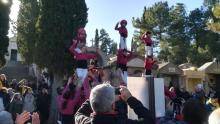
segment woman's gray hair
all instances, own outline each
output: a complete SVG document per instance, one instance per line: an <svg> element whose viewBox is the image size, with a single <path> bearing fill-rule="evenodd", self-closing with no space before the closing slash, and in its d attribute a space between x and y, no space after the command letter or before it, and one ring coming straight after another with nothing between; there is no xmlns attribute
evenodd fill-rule
<svg viewBox="0 0 220 124"><path fill-rule="evenodd" d="M115 101L115 88L113 87L108 83L104 83L99 85L98 85L91 90L90 96L89 100L90 98L90 103L92 108L94 112L99 113L108 112L112 110L112 106Z"/></svg>

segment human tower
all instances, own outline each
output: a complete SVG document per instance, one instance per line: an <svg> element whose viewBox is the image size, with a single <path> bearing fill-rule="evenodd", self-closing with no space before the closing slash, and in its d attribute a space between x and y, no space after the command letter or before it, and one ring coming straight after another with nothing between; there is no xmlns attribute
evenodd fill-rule
<svg viewBox="0 0 220 124"><path fill-rule="evenodd" d="M85 82L85 80L88 76L88 70L95 69L95 68L97 64L97 55L100 54L98 50L98 48L95 54L87 52L86 39L86 32L84 28L79 28L77 31L77 36L72 40L72 44L69 49L69 51L76 61L76 73L77 77L82 81L80 82ZM132 52L127 49L127 42L128 32L126 26L127 26L127 22L126 20L122 20L116 24L115 29L119 32L120 36L120 40L119 47L117 50L117 64L116 69L121 71L120 72L121 77L123 80L125 85L127 85L127 63L134 55ZM153 58L153 42L151 38L151 32L149 31L145 31L140 38L145 47L145 75L150 76L152 75L152 68L156 61ZM94 66L90 67L88 65L88 61L90 60L91 61L92 59L93 63L91 64Z"/></svg>

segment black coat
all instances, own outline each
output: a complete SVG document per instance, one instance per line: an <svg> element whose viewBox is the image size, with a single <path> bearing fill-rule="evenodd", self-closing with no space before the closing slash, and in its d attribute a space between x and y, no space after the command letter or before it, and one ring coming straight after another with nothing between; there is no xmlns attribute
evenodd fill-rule
<svg viewBox="0 0 220 124"><path fill-rule="evenodd" d="M37 103L36 101L37 105L37 110L39 111L40 115L44 117L44 118L48 118L49 117L50 107L50 99L51 101L50 97L51 98L49 94L43 94L41 93L37 95Z"/></svg>
<svg viewBox="0 0 220 124"><path fill-rule="evenodd" d="M135 98L134 97L130 97L127 102L130 107L131 108L132 108L137 115L138 116L138 120L130 120L132 119L118 117L117 115L103 114L95 115L91 116L89 115L93 112L92 111L90 104L88 100L85 102L83 104L79 109L75 115L75 124L154 124L153 116L148 109L144 107L142 103Z"/></svg>
<svg viewBox="0 0 220 124"><path fill-rule="evenodd" d="M5 109L6 110L8 111L10 102L10 95L7 93L1 90L0 91L0 98L2 98Z"/></svg>

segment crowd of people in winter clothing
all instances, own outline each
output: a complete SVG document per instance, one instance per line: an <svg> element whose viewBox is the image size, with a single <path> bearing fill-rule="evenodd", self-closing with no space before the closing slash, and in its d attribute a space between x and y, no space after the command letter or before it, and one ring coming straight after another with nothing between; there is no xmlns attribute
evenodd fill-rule
<svg viewBox="0 0 220 124"><path fill-rule="evenodd" d="M58 123L65 124L86 124L90 123L95 124L135 124L206 124L219 124L218 120L220 120L220 112L217 96L213 93L205 94L205 93L201 84L197 85L194 93L190 93L185 90L172 87L169 88L165 87L166 105L166 116L162 118L154 119L151 111L144 107L140 101L135 98L125 86L119 86L113 87L113 82L103 82L103 81L94 83L94 79L92 82L87 76L88 81L81 83L81 81L75 73L74 75L70 76L67 82L62 87L58 87L56 100L59 113ZM23 124L29 122L33 124L49 124L47 121L49 116L50 106L50 101L49 86L44 83L41 84L39 90L35 89L35 86L26 80L22 80L17 83L14 79L12 82L8 82L5 75L1 75L0 81L1 85L0 96L0 124ZM132 120L128 119L128 106L130 106L138 116L138 120ZM94 73L89 70L88 73L91 77L95 77ZM89 84L85 88L90 89L85 92L84 87L85 83ZM98 81L98 76L96 76Z"/></svg>
<svg viewBox="0 0 220 124"><path fill-rule="evenodd" d="M47 124L47 121L49 117L50 103L50 95L48 91L49 90L49 86L45 83L44 83L42 79L41 83L37 87L36 83L34 83L25 79L21 80L18 83L16 79L12 79L12 81L11 82L7 80L7 78L5 74L1 74L0 77L0 124L15 124L13 123L20 124L25 124L23 123L31 122L34 124L40 124L40 120L41 120L41 124Z"/></svg>
<svg viewBox="0 0 220 124"><path fill-rule="evenodd" d="M190 93L185 90L184 88L178 89L180 88L169 87L171 88L165 87L165 91L166 111L166 116L162 118L158 119L158 124L209 124L219 124L220 122L216 123L212 123L214 122L211 116L213 111L219 108L219 101L216 93L215 93L211 90L207 95L205 92L202 84L198 84L195 88L194 92ZM217 119L216 116L215 119Z"/></svg>

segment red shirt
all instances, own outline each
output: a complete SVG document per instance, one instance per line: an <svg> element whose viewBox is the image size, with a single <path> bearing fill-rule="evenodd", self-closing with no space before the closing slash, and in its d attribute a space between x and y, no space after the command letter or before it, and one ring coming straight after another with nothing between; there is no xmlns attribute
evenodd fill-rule
<svg viewBox="0 0 220 124"><path fill-rule="evenodd" d="M82 60L95 59L96 57L96 55L95 54L87 53L76 53L75 55L75 59L78 60Z"/></svg>
<svg viewBox="0 0 220 124"><path fill-rule="evenodd" d="M64 99L63 96L64 92L65 92L69 89L69 85L67 85L63 91L61 99L58 101L58 105L62 105L58 108L60 108L60 113L64 114L65 115L71 115L75 114L74 112L75 106L76 108L78 101L79 103L80 97L80 91L81 89L77 87L75 90L76 91L72 94L70 94L74 96L74 98L72 99ZM62 107L63 102L67 101L67 104L65 109L62 108Z"/></svg>
<svg viewBox="0 0 220 124"><path fill-rule="evenodd" d="M76 60L84 60L93 59L97 57L95 54L87 53L77 53L74 49L76 48L76 44L71 44L73 45L69 48L69 52L70 52L72 56L74 56Z"/></svg>
<svg viewBox="0 0 220 124"><path fill-rule="evenodd" d="M155 61L151 59L145 59L145 69L147 70L151 70L152 68L152 67L156 61Z"/></svg>
<svg viewBox="0 0 220 124"><path fill-rule="evenodd" d="M148 36L144 37L146 36L142 36L141 39L143 43L147 46L151 46L153 42L152 41L150 37Z"/></svg>
<svg viewBox="0 0 220 124"><path fill-rule="evenodd" d="M128 34L128 32L126 28L127 27L120 27L117 29L122 37L127 38Z"/></svg>
<svg viewBox="0 0 220 124"><path fill-rule="evenodd" d="M122 49L119 49L117 55L117 64L120 64L127 65L128 60L131 58L132 54L130 51L126 51L130 54L126 55L125 55Z"/></svg>

